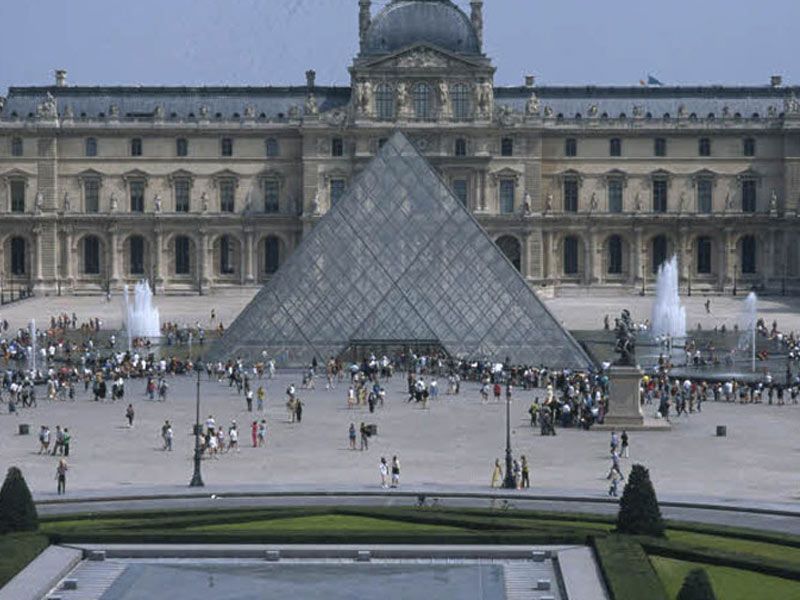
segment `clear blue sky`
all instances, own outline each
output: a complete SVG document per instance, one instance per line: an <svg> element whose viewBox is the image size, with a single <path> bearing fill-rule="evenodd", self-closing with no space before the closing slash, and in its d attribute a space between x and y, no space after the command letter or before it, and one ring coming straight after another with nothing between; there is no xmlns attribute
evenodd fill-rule
<svg viewBox="0 0 800 600"><path fill-rule="evenodd" d="M67 68L71 85L266 85L303 84L305 69L315 68L319 84L344 84L349 81L346 69L357 50L357 0L0 0L0 94L10 85L49 85L55 67ZM800 83L800 0L668 0L485 0L485 48L497 67L497 84L521 84L524 73L534 73L541 84L635 84L649 72L667 84L767 84L770 74L783 74L785 83ZM467 11L469 0L457 0ZM374 9L385 4L385 0L372 3Z"/></svg>

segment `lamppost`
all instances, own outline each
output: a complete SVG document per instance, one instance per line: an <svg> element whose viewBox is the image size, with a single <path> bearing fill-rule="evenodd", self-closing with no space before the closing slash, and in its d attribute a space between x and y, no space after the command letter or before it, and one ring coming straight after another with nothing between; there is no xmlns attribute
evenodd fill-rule
<svg viewBox="0 0 800 600"><path fill-rule="evenodd" d="M505 457L506 467L505 476L502 487L506 489L516 489L516 482L513 473L513 461L511 445L511 436L510 413L511 395L507 388L506 399L506 446Z"/></svg>
<svg viewBox="0 0 800 600"><path fill-rule="evenodd" d="M201 460L200 437L201 428L200 421L200 384L201 374L199 368L197 368L196 406L196 419L194 427L195 444L194 455L194 471L189 487L204 487L204 483L201 474Z"/></svg>
<svg viewBox="0 0 800 600"><path fill-rule="evenodd" d="M733 280L733 284L732 295L735 296L737 295L737 276L738 266L737 262L734 262Z"/></svg>

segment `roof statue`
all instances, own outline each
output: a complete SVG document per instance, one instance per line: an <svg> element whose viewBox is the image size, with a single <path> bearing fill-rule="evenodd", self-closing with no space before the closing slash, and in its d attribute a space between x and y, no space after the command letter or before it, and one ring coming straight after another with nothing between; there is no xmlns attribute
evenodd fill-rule
<svg viewBox="0 0 800 600"><path fill-rule="evenodd" d="M255 359L265 351L283 365L296 366L338 355L359 340L380 343L427 341L438 343L452 356L576 368L585 368L592 362L581 347L547 310L516 269L403 133L395 133L336 203L238 317L212 351L212 360L236 357Z"/></svg>

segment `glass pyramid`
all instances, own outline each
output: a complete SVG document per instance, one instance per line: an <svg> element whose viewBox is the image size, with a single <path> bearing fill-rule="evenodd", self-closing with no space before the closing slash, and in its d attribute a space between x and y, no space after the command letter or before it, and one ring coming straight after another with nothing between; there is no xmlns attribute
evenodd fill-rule
<svg viewBox="0 0 800 600"><path fill-rule="evenodd" d="M402 133L396 133L357 177L337 204L324 216L285 263L232 324L212 351L214 361L232 358L257 359L264 352L283 366L308 365L315 356L320 363L345 351L356 340L387 344L420 341L438 343L452 356L556 367L585 368L592 362L580 346L544 306L519 273L427 161Z"/></svg>

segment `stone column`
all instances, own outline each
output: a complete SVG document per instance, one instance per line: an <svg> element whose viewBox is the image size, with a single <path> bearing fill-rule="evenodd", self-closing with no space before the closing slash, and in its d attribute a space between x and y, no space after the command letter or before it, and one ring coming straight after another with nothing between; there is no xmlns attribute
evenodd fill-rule
<svg viewBox="0 0 800 600"><path fill-rule="evenodd" d="M642 276L642 266L643 262L642 247L642 232L641 228L636 228L634 232L635 233L634 240L630 247L629 266L629 280L631 285L635 285L638 278Z"/></svg>
<svg viewBox="0 0 800 600"><path fill-rule="evenodd" d="M252 283L255 281L253 265L254 261L254 232L251 230L246 230L245 257L245 283Z"/></svg>
<svg viewBox="0 0 800 600"><path fill-rule="evenodd" d="M594 238L591 232L588 232L584 239L584 260L583 281L584 285L588 285L592 283L594 275L593 254L594 256Z"/></svg>
<svg viewBox="0 0 800 600"><path fill-rule="evenodd" d="M111 285L116 284L119 280L119 251L118 247L119 241L119 233L115 226L111 231L110 246L111 244L110 253L110 264L109 275Z"/></svg>
<svg viewBox="0 0 800 600"><path fill-rule="evenodd" d="M521 236L521 259L520 270L523 277L526 281L531 277L530 266L530 232L524 232Z"/></svg>
<svg viewBox="0 0 800 600"><path fill-rule="evenodd" d="M487 197L488 193L487 184L487 174L485 170L481 170L478 176L479 182L479 195L478 210L481 212L487 212Z"/></svg>
<svg viewBox="0 0 800 600"><path fill-rule="evenodd" d="M207 287L210 285L210 279L207 270L207 232L201 229L198 236L197 259L197 264L196 273L198 280L198 286L204 293L208 291Z"/></svg>
<svg viewBox="0 0 800 600"><path fill-rule="evenodd" d="M724 292L726 284L727 271L728 237L727 232L718 238L717 245L718 262L717 267L717 287L719 292Z"/></svg>
<svg viewBox="0 0 800 600"><path fill-rule="evenodd" d="M41 225L36 225L33 230L35 238L35 257L33 277L34 283L40 283L42 279L42 229Z"/></svg>
<svg viewBox="0 0 800 600"><path fill-rule="evenodd" d="M151 252L153 264L153 272L155 287L162 291L164 287L164 278L165 268L163 264L163 232L159 227L155 231L155 243L154 252Z"/></svg>
<svg viewBox="0 0 800 600"><path fill-rule="evenodd" d="M73 232L71 227L68 227L63 230L65 239L65 254L64 258L65 264L65 271L64 276L68 286L72 287L74 283L73 266Z"/></svg>

